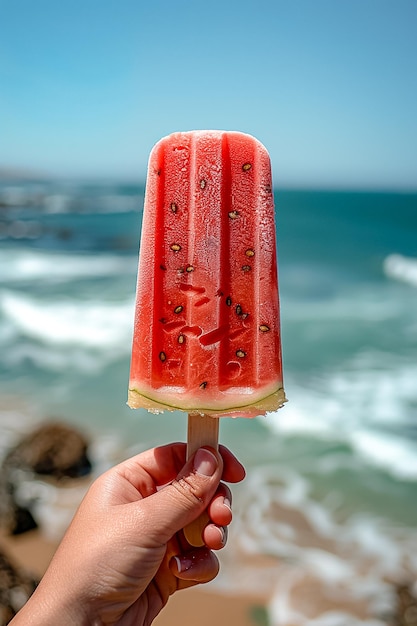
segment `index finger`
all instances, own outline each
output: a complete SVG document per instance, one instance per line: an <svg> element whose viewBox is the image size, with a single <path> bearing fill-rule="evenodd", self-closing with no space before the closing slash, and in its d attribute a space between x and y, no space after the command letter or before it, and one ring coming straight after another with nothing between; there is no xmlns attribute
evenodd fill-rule
<svg viewBox="0 0 417 626"><path fill-rule="evenodd" d="M120 474L139 490L144 497L155 492L156 488L167 484L176 478L186 463L186 443L176 442L145 451L123 462L116 467L116 471ZM239 482L245 477L245 471L242 465L228 448L222 445L218 448L224 464L222 479L228 482Z"/></svg>

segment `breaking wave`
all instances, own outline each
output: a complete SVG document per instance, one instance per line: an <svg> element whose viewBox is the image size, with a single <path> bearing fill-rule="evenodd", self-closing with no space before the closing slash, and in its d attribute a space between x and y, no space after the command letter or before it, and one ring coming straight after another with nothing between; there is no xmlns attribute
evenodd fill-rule
<svg viewBox="0 0 417 626"><path fill-rule="evenodd" d="M222 563L223 587L236 593L262 593L270 597L269 614L271 626L310 626L363 625L382 626L387 623L386 617L395 610L395 585L417 576L417 560L412 549L417 536L414 529L395 527L385 520L364 512L341 516L337 500L329 494L322 502L313 497L311 481L286 465L277 464L250 470L245 486L234 488L236 516L227 551L220 555Z"/></svg>
<svg viewBox="0 0 417 626"><path fill-rule="evenodd" d="M392 254L387 256L384 262L383 266L385 274L390 278L411 284L412 285L417 287L417 258L408 257L398 254Z"/></svg>
<svg viewBox="0 0 417 626"><path fill-rule="evenodd" d="M121 302L75 301L68 299L57 300L53 302L23 295L16 292L3 290L0 294L0 312L9 326L19 335L44 344L54 344L63 347L68 345L105 350L118 347L125 352L130 349L131 332L133 320L134 301L130 299Z"/></svg>
<svg viewBox="0 0 417 626"><path fill-rule="evenodd" d="M40 250L27 250L0 250L0 283L20 283L24 281L40 280L44 282L58 282L88 278L112 277L124 274L134 274L137 269L137 255L125 256L110 254L92 255L77 253L57 253Z"/></svg>

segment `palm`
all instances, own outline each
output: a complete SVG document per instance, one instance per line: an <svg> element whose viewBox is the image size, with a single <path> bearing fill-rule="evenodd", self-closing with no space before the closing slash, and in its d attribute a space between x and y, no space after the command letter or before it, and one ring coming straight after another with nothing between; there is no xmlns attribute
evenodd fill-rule
<svg viewBox="0 0 417 626"><path fill-rule="evenodd" d="M104 624L115 624L119 626L139 626L150 624L174 592L210 580L216 576L218 569L217 559L208 547L196 549L187 542L182 531L177 532L173 529L170 537L162 537L154 532L154 524L143 533L142 546L134 543L127 547L124 532L121 537L123 549L113 554L106 563L108 586L109 592L106 593L105 612L101 617ZM152 506L152 497L162 485L173 481L184 462L181 454L178 461L167 465L166 471L157 476L141 469L138 481L138 472L124 463L119 472L115 472L107 477L108 483L105 490L108 495L104 501L101 488L99 506L106 510L112 509L111 528L114 528L115 515L120 516L119 523L127 532L127 536L137 538L131 528L145 523L136 517L137 507L132 506L140 500L144 500L144 506ZM196 559L205 560L207 572L205 580L184 580L177 577L170 569L171 558L179 554L187 554L191 549ZM109 604L110 590L115 588L118 579L118 594ZM106 536L108 529L102 527L102 531ZM108 574L111 565L112 575ZM123 585L119 584L123 578Z"/></svg>
<svg viewBox="0 0 417 626"><path fill-rule="evenodd" d="M107 626L149 626L175 591L211 580L218 574L218 561L212 551L222 548L226 541L225 529L231 521L230 490L221 480L238 483L244 476L244 469L230 451L222 447L216 455L209 451L199 451L200 461L196 456L186 463L186 445L177 443L147 451L116 466L98 478L89 489L41 582L33 596L18 614L16 624L37 623L54 624L58 621L66 626L76 623L100 623ZM206 509L209 520L203 532L204 547L195 548L186 541L182 529L198 517Z"/></svg>

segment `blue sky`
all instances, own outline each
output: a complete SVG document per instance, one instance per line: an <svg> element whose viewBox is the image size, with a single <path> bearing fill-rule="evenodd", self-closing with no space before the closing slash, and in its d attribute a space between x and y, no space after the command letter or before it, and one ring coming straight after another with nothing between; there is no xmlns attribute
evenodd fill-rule
<svg viewBox="0 0 417 626"><path fill-rule="evenodd" d="M160 137L174 131L201 128L235 129L253 134L265 144L271 155L276 186L417 188L417 0L242 0L238 1L132 0L0 0L0 167L22 167L61 176L144 178L149 150Z"/></svg>

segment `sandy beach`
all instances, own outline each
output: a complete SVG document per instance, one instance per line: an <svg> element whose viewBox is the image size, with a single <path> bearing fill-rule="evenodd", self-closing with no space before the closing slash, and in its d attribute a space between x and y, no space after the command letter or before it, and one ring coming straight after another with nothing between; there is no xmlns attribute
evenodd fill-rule
<svg viewBox="0 0 417 626"><path fill-rule="evenodd" d="M203 588L187 590L176 594L170 598L168 604L154 622L155 626L185 626L198 624L198 626L210 626L214 623L218 626L229 626L235 624L242 626L266 626L265 599L256 594L252 596L221 593L209 584ZM6 536L4 532L0 532L0 548L8 557L14 565L22 568L34 577L38 579L43 575L57 547L56 543L45 538L38 530L14 537Z"/></svg>
<svg viewBox="0 0 417 626"><path fill-rule="evenodd" d="M366 518L329 516L304 490L303 482L287 469L259 468L250 471L243 485L234 485L234 516L226 548L219 553L221 567L219 576L209 584L175 594L155 622L158 626L212 626L213 622L218 626L304 626L311 623L315 626L417 626L417 604L415 584L417 569L417 559L415 555L415 529L398 525L394 527ZM55 482L31 475L21 484L21 492L36 503L35 511L39 529L11 536L0 528L0 549L14 566L37 581L42 577L83 495L94 478L94 474L86 477ZM407 620L397 616L402 612L409 615ZM12 431L4 428L5 436Z"/></svg>
<svg viewBox="0 0 417 626"><path fill-rule="evenodd" d="M218 626L278 626L297 626L312 623L319 625L328 624L332 626L365 624L371 626L417 626L417 602L413 596L413 581L409 579L402 585L387 581L381 587L366 589L370 581L365 572L358 572L359 580L345 580L335 571L331 558L336 559L335 546L319 545L318 537L310 537L311 542L327 553L327 561L322 555L324 568L328 568L327 576L339 577L332 586L325 584L325 578L319 572L288 562L281 562L270 556L258 554L249 555L241 550L236 539L240 529L235 528L235 536L222 554L222 568L219 579L209 584L175 594L155 621L156 626L210 626L214 623ZM14 565L39 580L45 571L58 545L57 541L47 537L39 529L16 536L9 536L0 530L0 549ZM296 517L287 515L287 521L293 525L294 531L306 535L304 526ZM377 564L364 561L362 565L371 569ZM288 511L281 509L282 520ZM363 589L358 594L357 581Z"/></svg>

